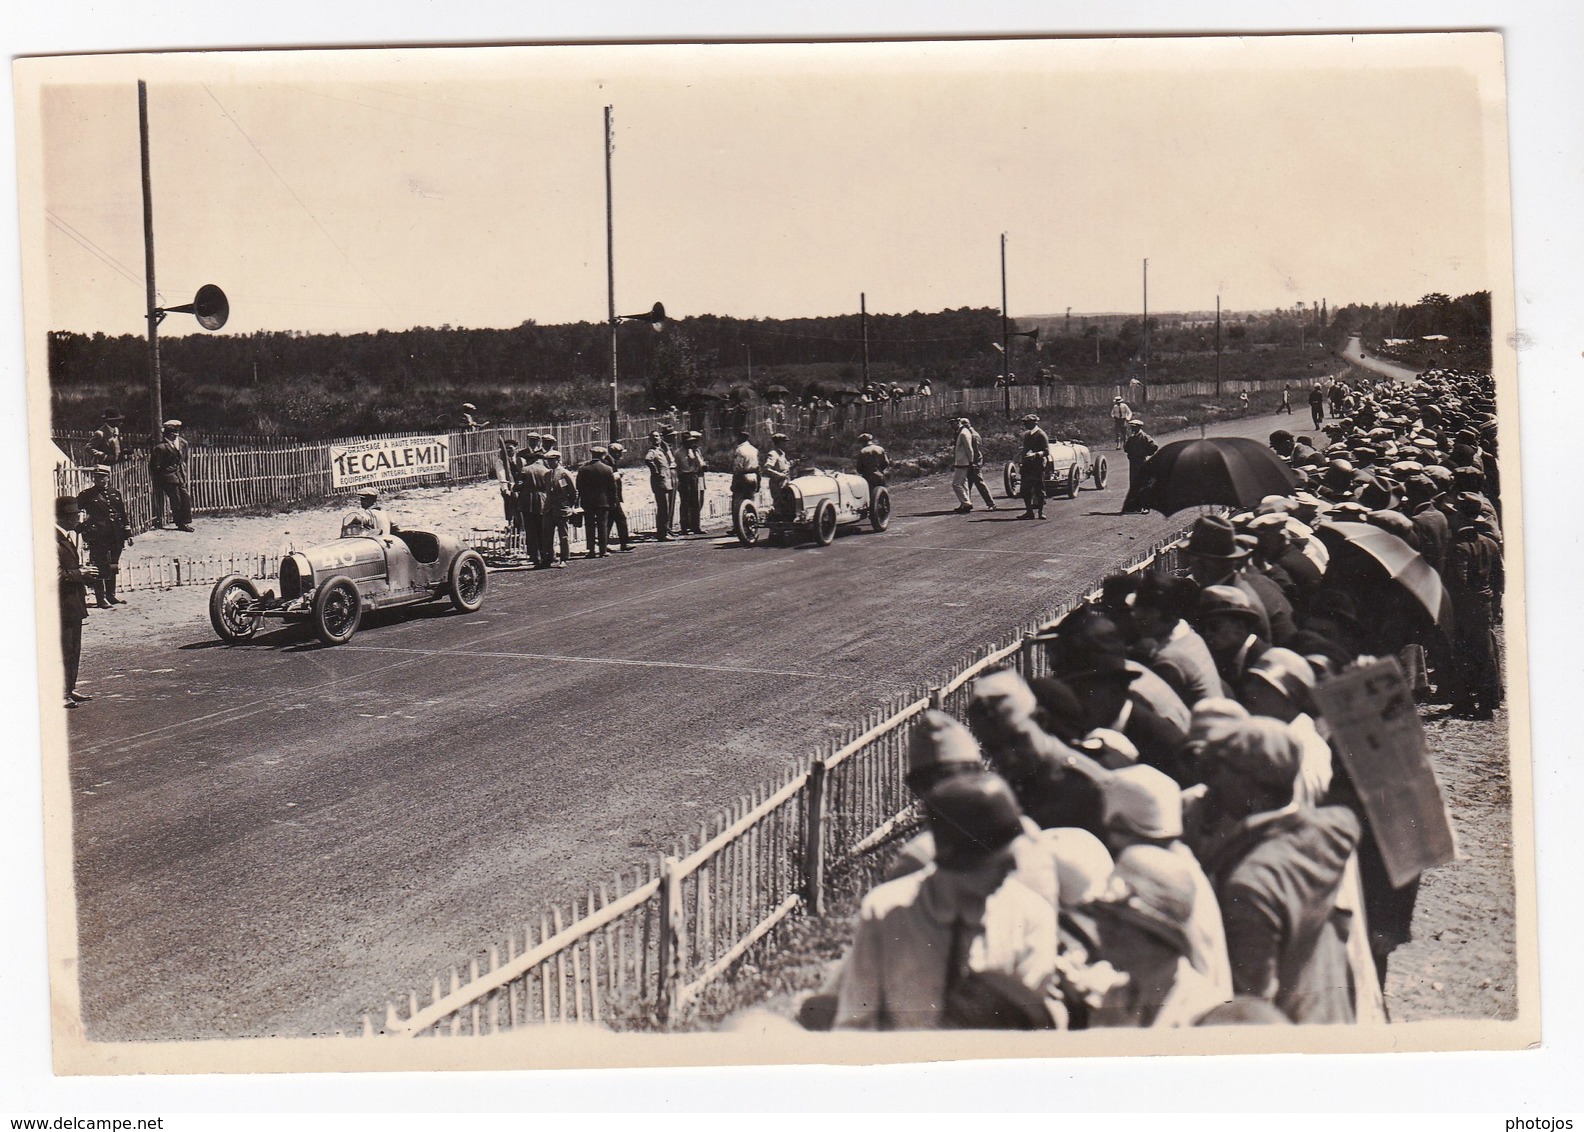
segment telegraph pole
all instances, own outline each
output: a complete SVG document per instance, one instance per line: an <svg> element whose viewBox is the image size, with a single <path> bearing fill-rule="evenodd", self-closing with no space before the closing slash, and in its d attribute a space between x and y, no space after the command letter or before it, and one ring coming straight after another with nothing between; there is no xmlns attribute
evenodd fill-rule
<svg viewBox="0 0 1584 1132"><path fill-rule="evenodd" d="M604 144L607 234L608 310L610 337L610 373L611 401L608 442L615 442L618 438L619 397L618 392L618 324L614 296L613 208L612 199L612 105L604 107Z"/></svg>
<svg viewBox="0 0 1584 1132"><path fill-rule="evenodd" d="M1148 306L1148 259L1144 258L1143 263L1143 375L1141 398L1142 403L1147 404L1149 393L1149 329Z"/></svg>
<svg viewBox="0 0 1584 1132"><path fill-rule="evenodd" d="M146 315L148 327L149 401L151 420L150 434L155 443L162 433L163 417L160 358L157 333L162 315L157 305L156 290L147 97L145 81L138 80L138 97L141 165L141 178L145 255L146 297Z"/></svg>
<svg viewBox="0 0 1584 1132"><path fill-rule="evenodd" d="M1002 382L1004 393L1004 410L1006 417L1010 419L1011 410L1010 399L1009 363L1010 357L1009 328L1007 308L1006 261L1006 235L1003 231L1000 238L1002 350L1003 364Z"/></svg>
<svg viewBox="0 0 1584 1132"><path fill-rule="evenodd" d="M862 364L863 384L866 389L869 382L869 345L867 327L866 295L861 292L860 297L861 331L862 335Z"/></svg>
<svg viewBox="0 0 1584 1132"><path fill-rule="evenodd" d="M1215 348L1215 395L1218 399L1222 394L1221 358L1222 343L1221 338L1221 301L1218 293L1216 297Z"/></svg>

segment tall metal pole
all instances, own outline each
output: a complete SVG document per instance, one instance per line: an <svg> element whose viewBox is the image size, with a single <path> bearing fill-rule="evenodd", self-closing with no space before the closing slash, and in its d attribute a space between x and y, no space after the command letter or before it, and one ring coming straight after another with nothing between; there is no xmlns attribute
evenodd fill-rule
<svg viewBox="0 0 1584 1132"><path fill-rule="evenodd" d="M1143 261L1143 378L1140 402L1147 405L1149 393L1149 328L1148 305L1148 260L1146 257Z"/></svg>
<svg viewBox="0 0 1584 1132"><path fill-rule="evenodd" d="M745 341L744 345L746 353L747 381L751 384L753 376L751 353L751 345Z"/></svg>
<svg viewBox="0 0 1584 1132"><path fill-rule="evenodd" d="M148 327L149 384L151 424L150 436L156 439L161 436L163 419L160 360L157 331L161 316L156 299L156 289L146 84L139 79L138 91L141 167L141 177L145 254L146 296L146 315Z"/></svg>
<svg viewBox="0 0 1584 1132"><path fill-rule="evenodd" d="M618 441L618 419L619 415L617 333L618 324L614 296L614 254L612 188L612 106L604 107L604 143L607 231L608 313L610 335L610 371L611 401L608 442Z"/></svg>
<svg viewBox="0 0 1584 1132"><path fill-rule="evenodd" d="M862 366L863 384L866 388L869 383L869 351L867 327L866 294L860 293L861 328L863 353L862 358Z"/></svg>
<svg viewBox="0 0 1584 1132"><path fill-rule="evenodd" d="M1215 349L1215 397L1220 398L1222 391L1221 360L1222 343L1221 334L1221 305L1220 296L1216 295Z"/></svg>
<svg viewBox="0 0 1584 1132"><path fill-rule="evenodd" d="M1004 392L1004 415L1009 419L1011 415L1009 369L1010 349L1007 304L1006 263L1006 234L1002 232L1000 239L1002 347L1003 367L1002 381Z"/></svg>

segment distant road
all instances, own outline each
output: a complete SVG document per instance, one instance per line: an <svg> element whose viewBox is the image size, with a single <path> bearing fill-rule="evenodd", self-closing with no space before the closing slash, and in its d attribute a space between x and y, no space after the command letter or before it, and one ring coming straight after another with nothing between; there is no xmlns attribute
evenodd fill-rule
<svg viewBox="0 0 1584 1132"><path fill-rule="evenodd" d="M806 761L816 744L895 695L947 674L962 657L1180 527L1188 517L1117 516L1128 481L1126 461L1109 447L1110 487L1048 504L1049 522L1014 521L1021 507L999 498L1000 464L985 468L1003 509L956 516L947 478L897 485L891 530L843 534L829 548L742 548L726 537L671 542L550 573L495 573L481 611L461 616L437 607L404 616L371 616L350 645L326 649L300 633L268 632L243 647L218 644L195 592L191 623L140 642L97 650L84 664L101 696L69 719L82 1006L92 1040L298 1036L352 1027L404 988L425 986L443 964L503 939L551 901L561 902L658 853L751 789ZM1279 419L1262 416L1215 426L1214 433L1265 438Z"/></svg>
<svg viewBox="0 0 1584 1132"><path fill-rule="evenodd" d="M1417 378L1420 371L1378 358L1366 355L1362 348L1360 338L1356 335L1350 338L1342 353L1343 358L1352 364L1398 382L1411 382Z"/></svg>

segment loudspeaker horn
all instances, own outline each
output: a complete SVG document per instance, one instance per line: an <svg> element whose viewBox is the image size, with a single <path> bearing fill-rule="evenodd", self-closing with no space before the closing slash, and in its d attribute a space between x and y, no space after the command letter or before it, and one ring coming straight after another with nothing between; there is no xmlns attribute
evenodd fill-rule
<svg viewBox="0 0 1584 1132"><path fill-rule="evenodd" d="M164 309L161 313L191 313L204 329L212 331L218 330L224 326L229 317L229 305L227 297L221 288L212 284L205 284L198 290L192 303Z"/></svg>

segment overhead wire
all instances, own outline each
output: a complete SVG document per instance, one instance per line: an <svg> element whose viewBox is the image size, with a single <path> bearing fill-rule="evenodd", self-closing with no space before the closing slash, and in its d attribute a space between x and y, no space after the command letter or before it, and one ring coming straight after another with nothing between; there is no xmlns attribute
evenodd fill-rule
<svg viewBox="0 0 1584 1132"><path fill-rule="evenodd" d="M144 277L135 273L77 229L51 210L45 209L47 221L65 235L135 285L141 287L146 283Z"/></svg>
<svg viewBox="0 0 1584 1132"><path fill-rule="evenodd" d="M201 84L204 90L220 109L222 113L254 151L289 194L335 249L359 281L381 304L394 321L399 321L399 316L386 298L371 284L346 251L318 218L210 88L207 84Z"/></svg>

